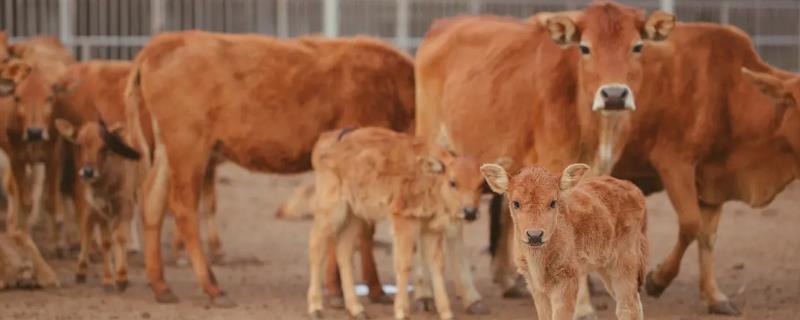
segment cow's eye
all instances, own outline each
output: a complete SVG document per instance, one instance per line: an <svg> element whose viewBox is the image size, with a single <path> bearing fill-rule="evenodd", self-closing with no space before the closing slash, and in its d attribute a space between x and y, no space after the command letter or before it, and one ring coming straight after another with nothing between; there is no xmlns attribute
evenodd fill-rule
<svg viewBox="0 0 800 320"><path fill-rule="evenodd" d="M584 45L580 45L579 47L582 54L585 55L589 55L591 53L591 49L588 46Z"/></svg>
<svg viewBox="0 0 800 320"><path fill-rule="evenodd" d="M632 49L633 52L636 53L641 53L641 52L643 48L643 44L640 43L635 45L634 46Z"/></svg>
<svg viewBox="0 0 800 320"><path fill-rule="evenodd" d="M456 181L452 179L449 182L451 187L454 188L456 188Z"/></svg>
<svg viewBox="0 0 800 320"><path fill-rule="evenodd" d="M552 200L549 205L550 208L552 209L556 208L557 203L556 200Z"/></svg>
<svg viewBox="0 0 800 320"><path fill-rule="evenodd" d="M514 201L513 200L512 205L514 209L519 209L520 207L520 203L518 201Z"/></svg>
<svg viewBox="0 0 800 320"><path fill-rule="evenodd" d="M15 102L17 102L17 103L21 101L21 97L16 95L13 97Z"/></svg>

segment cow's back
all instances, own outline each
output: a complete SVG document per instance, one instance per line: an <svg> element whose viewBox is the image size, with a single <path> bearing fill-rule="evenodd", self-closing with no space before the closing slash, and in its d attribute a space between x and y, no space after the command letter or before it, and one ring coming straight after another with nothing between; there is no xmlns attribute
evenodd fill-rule
<svg viewBox="0 0 800 320"><path fill-rule="evenodd" d="M64 85L75 87L68 95L59 100L59 110L62 117L74 124L79 125L85 122L103 119L108 125L119 122L125 122L125 108L123 96L128 75L132 64L125 61L91 61L72 65L61 80Z"/></svg>
<svg viewBox="0 0 800 320"><path fill-rule="evenodd" d="M32 67L42 72L48 82L54 83L67 72L67 68L76 61L68 49L66 49L60 41L53 37L43 37L31 38L15 45L15 50L23 53L23 59L31 63Z"/></svg>
<svg viewBox="0 0 800 320"><path fill-rule="evenodd" d="M515 167L525 163L535 163L537 151L532 148L537 138L543 143L557 143L561 148L549 152L565 152L571 155L578 152L576 135L580 132L574 108L566 107L574 102L576 88L574 50L560 48L548 37L547 30L537 25L501 17L457 17L449 21L437 22L429 33L418 51L416 60L417 102L417 135L431 141L441 135L440 130L446 130L446 135L452 138L449 147L460 154L473 156L484 162L491 162L501 157L511 157ZM564 159L573 159L577 156L565 156Z"/></svg>

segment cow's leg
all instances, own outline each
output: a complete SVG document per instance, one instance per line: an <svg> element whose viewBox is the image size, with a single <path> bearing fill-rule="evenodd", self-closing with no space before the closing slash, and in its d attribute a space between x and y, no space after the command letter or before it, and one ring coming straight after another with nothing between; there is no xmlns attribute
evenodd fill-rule
<svg viewBox="0 0 800 320"><path fill-rule="evenodd" d="M340 273L343 294L346 308L350 314L358 319L366 319L365 309L358 299L355 289L355 283L353 273L353 256L355 243L363 226L363 221L350 214L342 229L337 236L336 245L336 258Z"/></svg>
<svg viewBox="0 0 800 320"><path fill-rule="evenodd" d="M529 289L532 294L535 307L537 314L537 319L550 319L552 316L552 310L549 295L542 291L529 288Z"/></svg>
<svg viewBox="0 0 800 320"><path fill-rule="evenodd" d="M396 279L397 292L394 303L394 311L395 319L407 319L410 315L410 311L408 289L409 274L411 271L414 252L414 246L419 234L419 223L411 219L404 218L399 213L393 216L393 229L394 247L393 256Z"/></svg>
<svg viewBox="0 0 800 320"><path fill-rule="evenodd" d="M144 250L145 270L148 280L153 291L157 302L166 303L174 303L179 300L172 292L164 280L163 273L163 266L161 252L161 235L166 203L169 169L167 165L163 148L157 148L153 165L149 170L141 188L139 205L140 204L144 243Z"/></svg>
<svg viewBox="0 0 800 320"><path fill-rule="evenodd" d="M362 266L362 277L367 284L369 289L369 300L373 303L391 303L392 299L384 293L379 277L374 257L374 243L375 225L373 224L364 223L360 235L359 249Z"/></svg>
<svg viewBox="0 0 800 320"><path fill-rule="evenodd" d="M341 289L341 280L336 257L336 241L330 241L327 246L327 254L325 274L324 280L325 284L326 298L330 307L332 308L339 309L344 308L344 302Z"/></svg>
<svg viewBox="0 0 800 320"><path fill-rule="evenodd" d="M80 251L78 255L78 265L75 279L76 283L85 283L87 280L87 272L89 260L89 253L95 224L90 212L85 209L77 213L80 215Z"/></svg>
<svg viewBox="0 0 800 320"><path fill-rule="evenodd" d="M212 163L208 167L203 180L202 200L202 204L203 215L206 219L207 231L207 241L211 263L223 261L224 255L216 221L217 205L216 201L217 199L215 184L216 176L216 166Z"/></svg>
<svg viewBox="0 0 800 320"><path fill-rule="evenodd" d="M29 255L33 261L33 266L37 284L43 288L58 287L60 286L60 281L57 275L49 264L44 259L35 244L29 236L20 233L14 238L18 243L28 251Z"/></svg>
<svg viewBox="0 0 800 320"><path fill-rule="evenodd" d="M137 217L142 215L141 211L141 207L138 203L134 207L130 223L130 227L129 231L130 239L129 244L126 250L129 253L136 253L141 252L142 246L139 232L141 228L141 221Z"/></svg>
<svg viewBox="0 0 800 320"><path fill-rule="evenodd" d="M591 293L589 287L589 279L588 274L581 274L578 279L578 295L576 305L575 318L583 320L588 319L592 319L596 318L596 312L591 302Z"/></svg>
<svg viewBox="0 0 800 320"><path fill-rule="evenodd" d="M452 319L453 315L447 294L444 277L443 234L426 231L421 234L420 240L421 244L421 250L426 264L431 273L431 281L433 288L436 307L439 315L441 319Z"/></svg>
<svg viewBox="0 0 800 320"><path fill-rule="evenodd" d="M203 153L199 152L200 156L190 159L179 160L170 163L168 202L170 208L174 215L178 230L184 243L198 281L203 289L210 299L210 305L218 307L231 307L235 305L218 286L202 247L199 234L198 215L199 198L202 185L202 180L206 163L198 160Z"/></svg>
<svg viewBox="0 0 800 320"><path fill-rule="evenodd" d="M717 231L721 215L721 206L701 206L701 227L697 238L698 244L700 267L700 286L701 292L709 307L709 312L714 314L733 315L739 315L740 311L733 305L725 294L718 287L715 271L713 254Z"/></svg>
<svg viewBox="0 0 800 320"><path fill-rule="evenodd" d="M172 256L175 261L176 265L183 267L188 265L188 259L186 255L185 248L181 238L180 232L176 228L172 235L171 248Z"/></svg>
<svg viewBox="0 0 800 320"><path fill-rule="evenodd" d="M572 279L566 279L562 282L552 288L549 295L552 314L551 320L573 320L575 313L576 299L577 301L578 285L579 279L576 277Z"/></svg>
<svg viewBox="0 0 800 320"><path fill-rule="evenodd" d="M4 184L8 193L8 211L6 224L7 232L12 235L20 231L28 236L30 231L29 220L29 215L32 211L33 207L31 184L27 181L28 177L26 173L26 164L22 161L11 158L5 173Z"/></svg>
<svg viewBox="0 0 800 320"><path fill-rule="evenodd" d="M98 222L100 228L101 238L101 248L103 264L103 269L102 282L104 291L108 292L112 292L115 290L113 273L112 272L113 268L112 255L112 240L111 229L108 221L104 220Z"/></svg>
<svg viewBox="0 0 800 320"><path fill-rule="evenodd" d="M307 296L308 310L309 314L312 319L322 319L323 299L322 285L323 277L323 264L325 261L326 251L330 251L329 244L333 243L333 235L324 226L323 215L317 215L314 220L309 236L309 286Z"/></svg>
<svg viewBox="0 0 800 320"><path fill-rule="evenodd" d="M417 310L431 312L435 311L435 307L433 297L433 293L430 282L431 278L431 272L425 262L421 251L417 250L414 255L415 265L413 266L415 275L413 282L414 291L415 307Z"/></svg>
<svg viewBox="0 0 800 320"><path fill-rule="evenodd" d="M677 243L666 259L653 271L648 274L645 287L648 294L656 297L660 296L678 274L681 260L687 248L695 239L700 226L700 210L697 200L697 193L695 187L695 166L687 161L682 161L672 156L663 156L652 159L671 201L678 215L679 232ZM664 163L659 163L656 159L672 159Z"/></svg>
<svg viewBox="0 0 800 320"><path fill-rule="evenodd" d="M471 262L464 247L463 230L463 223L456 222L447 227L448 235L445 239L447 244L448 259L452 272L457 276L456 287L464 307L469 314L485 314L489 312L488 306L482 302L482 298L475 286L475 282L471 268Z"/></svg>
<svg viewBox="0 0 800 320"><path fill-rule="evenodd" d="M113 232L116 274L116 288L120 291L125 291L128 285L127 264L127 252L130 227L133 212L133 201L126 201L126 203L121 206L119 221L115 224Z"/></svg>
<svg viewBox="0 0 800 320"><path fill-rule="evenodd" d="M64 257L68 249L65 232L64 223L65 222L64 215L63 195L61 191L61 175L64 167L59 145L56 151L53 151L45 167L45 177L46 189L44 192L48 193L49 197L46 210L52 215L51 224L51 236L52 240L55 245L55 254L59 257Z"/></svg>
<svg viewBox="0 0 800 320"><path fill-rule="evenodd" d="M644 319L643 312L638 285L638 272L629 266L639 264L638 256L619 263L613 270L609 270L600 273L608 290L616 302L616 308L615 312L617 319L624 320L640 320Z"/></svg>

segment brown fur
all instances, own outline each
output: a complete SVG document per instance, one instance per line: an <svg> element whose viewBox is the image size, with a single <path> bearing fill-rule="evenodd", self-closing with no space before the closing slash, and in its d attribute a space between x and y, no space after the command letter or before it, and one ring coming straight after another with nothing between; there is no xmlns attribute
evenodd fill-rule
<svg viewBox="0 0 800 320"><path fill-rule="evenodd" d="M197 242L196 211L203 171L212 164L212 155L219 155L251 170L287 173L309 170L312 146L321 132L340 127L381 126L401 131L410 127L414 113L413 84L413 69L410 58L378 41L366 38L328 40L316 38L283 40L253 35L226 35L194 31L160 34L138 54L128 86L128 118L138 119L142 109L151 113L156 142L150 149L139 137L137 146L153 156L153 163L144 186L145 244L148 277L159 301L172 296L163 280L158 244L161 216L167 201L175 215L192 262L205 292L214 298L221 294L206 263L204 255ZM196 81L197 69L210 76Z"/></svg>
<svg viewBox="0 0 800 320"><path fill-rule="evenodd" d="M311 281L309 291L309 311L313 316L322 310L321 267L326 243L333 241L336 245L336 256L340 269L345 300L349 312L356 317L365 311L358 301L353 286L351 259L353 243L363 223L373 224L387 217L392 221L393 228L396 281L398 290L395 300L395 318L400 319L409 316L408 283L414 245L419 237L425 262L432 273L437 309L442 320L453 318L444 286L442 238L446 225L459 218L464 210L474 209L478 204L482 183L477 162L470 158L454 158L438 145L423 142L413 137L386 129L376 127L359 129L338 140L338 130L323 134L314 149L313 158L316 181L314 225L310 237Z"/></svg>
<svg viewBox="0 0 800 320"><path fill-rule="evenodd" d="M57 275L42 257L34 243L29 237L21 236L11 236L0 233L0 290L5 289L19 288L58 287L60 283Z"/></svg>
<svg viewBox="0 0 800 320"><path fill-rule="evenodd" d="M588 272L598 272L617 303L617 319L643 319L638 290L647 262L646 209L644 195L636 186L629 182L605 176L587 179L581 183L582 177L589 168L584 165L574 165L567 167L561 177L553 175L541 166L526 167L510 178L502 167L494 165L484 165L481 169L485 178L494 191L505 195L508 200L514 225L514 238L519 242L515 255L519 272L525 277L536 304L538 319L573 319L578 291L579 275ZM538 231L543 232L534 241L528 234Z"/></svg>

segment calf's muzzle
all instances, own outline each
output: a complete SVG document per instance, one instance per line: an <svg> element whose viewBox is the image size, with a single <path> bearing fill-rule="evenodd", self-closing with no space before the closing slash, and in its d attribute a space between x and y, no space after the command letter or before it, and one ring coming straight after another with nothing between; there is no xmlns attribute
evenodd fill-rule
<svg viewBox="0 0 800 320"><path fill-rule="evenodd" d="M540 246L544 244L544 231L540 229L526 229L525 232L526 238L526 242L529 246L536 247Z"/></svg>

